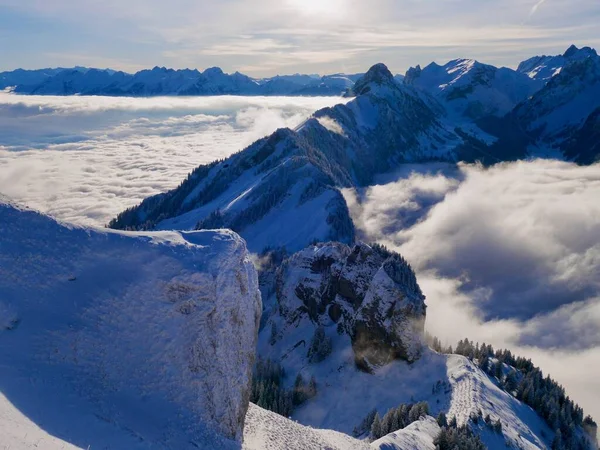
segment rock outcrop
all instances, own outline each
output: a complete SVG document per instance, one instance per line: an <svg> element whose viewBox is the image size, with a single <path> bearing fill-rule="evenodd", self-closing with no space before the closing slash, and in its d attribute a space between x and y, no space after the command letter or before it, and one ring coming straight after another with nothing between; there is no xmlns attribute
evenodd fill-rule
<svg viewBox="0 0 600 450"><path fill-rule="evenodd" d="M397 359L413 362L421 355L425 310L424 297L409 264L399 255L388 251L382 247L358 244L353 247L338 243L327 243L308 247L285 260L278 269L275 279L276 314L280 315L288 325L292 325L307 317L316 327L335 323L338 334L346 334L350 339L356 364L361 370L368 371ZM266 296L269 289L264 286Z"/></svg>
<svg viewBox="0 0 600 450"><path fill-rule="evenodd" d="M37 386L36 378L49 390L69 396L74 391L89 404L90 414L115 425L114 434L140 435L148 442L165 440L174 448L226 448L242 440L244 420L249 403L251 375L255 357L258 328L262 309L257 275L242 238L228 230L190 232L128 233L64 226L41 214L0 203L0 311L10 311L7 322L17 326L0 331L0 360L11 361L14 368L31 374L31 384ZM24 412L33 408L18 389L3 388L3 394ZM0 372L2 386L22 386L7 379L12 371ZM104 447L100 442L71 442L79 446ZM65 437L85 434L68 428L62 432ZM40 399L34 411L52 409ZM139 420L140 411L144 411L144 420Z"/></svg>

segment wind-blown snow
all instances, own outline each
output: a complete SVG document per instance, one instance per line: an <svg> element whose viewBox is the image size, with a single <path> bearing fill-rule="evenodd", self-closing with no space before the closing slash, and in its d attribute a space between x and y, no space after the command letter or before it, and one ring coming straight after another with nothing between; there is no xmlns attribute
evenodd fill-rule
<svg viewBox="0 0 600 450"><path fill-rule="evenodd" d="M0 358L0 444L9 448L122 448L234 448L240 440L247 406L261 304L256 273L242 239L231 231L130 233L66 226L36 212L0 202Z"/></svg>

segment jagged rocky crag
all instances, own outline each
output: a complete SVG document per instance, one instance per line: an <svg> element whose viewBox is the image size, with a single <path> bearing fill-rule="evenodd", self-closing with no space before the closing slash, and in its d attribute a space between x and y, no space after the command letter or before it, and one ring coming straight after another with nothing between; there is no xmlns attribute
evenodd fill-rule
<svg viewBox="0 0 600 450"><path fill-rule="evenodd" d="M311 246L295 254L280 264L274 277L268 277L268 272L261 277L272 280L271 284L263 282L262 291L265 298L274 292L275 302L270 323L278 330L275 334L287 334L286 329L305 322L309 330L322 326L334 327L339 335L349 336L357 366L363 370L369 371L373 367L383 366L394 360L400 359L412 362L419 358L423 348L423 333L425 318L425 300L410 266L400 255L391 253L380 247L358 244L353 247L338 243L330 243Z"/></svg>
<svg viewBox="0 0 600 450"><path fill-rule="evenodd" d="M261 307L257 275L243 240L232 231L129 233L65 226L42 214L0 202L0 360L11 363L0 370L2 393L18 410L25 411L38 424L23 431L17 427L9 430L17 443L43 430L81 448L136 448L148 445L181 448L236 448L241 440L248 405Z"/></svg>

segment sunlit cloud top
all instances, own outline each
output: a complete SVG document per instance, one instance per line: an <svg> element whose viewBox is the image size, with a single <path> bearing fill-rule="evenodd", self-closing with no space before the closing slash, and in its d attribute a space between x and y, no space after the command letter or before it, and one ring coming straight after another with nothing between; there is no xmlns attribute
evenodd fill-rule
<svg viewBox="0 0 600 450"><path fill-rule="evenodd" d="M308 73L362 72L375 62L384 62L395 72L403 72L412 65L446 61L458 57L468 57L498 65L515 66L521 60L536 54L555 54L563 52L570 44L600 46L597 25L600 21L600 3L596 0L373 0L369 2L354 0L200 0L105 0L101 2L86 0L0 0L0 70L81 65L133 71L157 65L178 68L205 68L217 65L230 72L237 70L256 76L301 72Z"/></svg>

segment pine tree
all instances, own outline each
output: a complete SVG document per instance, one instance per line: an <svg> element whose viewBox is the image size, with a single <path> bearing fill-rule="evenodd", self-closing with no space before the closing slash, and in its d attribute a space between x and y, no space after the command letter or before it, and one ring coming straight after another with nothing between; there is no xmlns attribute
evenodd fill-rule
<svg viewBox="0 0 600 450"><path fill-rule="evenodd" d="M358 426L353 429L353 437L359 437L366 433L370 433L371 428L375 418L377 411L374 409L369 412Z"/></svg>
<svg viewBox="0 0 600 450"><path fill-rule="evenodd" d="M517 389L518 385L517 379L514 371L510 371L507 375L505 380L504 383L504 388L507 392L511 393L515 391Z"/></svg>
<svg viewBox="0 0 600 450"><path fill-rule="evenodd" d="M551 446L552 450L564 450L563 444L562 441L562 434L559 428L557 431L556 429L556 433Z"/></svg>
<svg viewBox="0 0 600 450"><path fill-rule="evenodd" d="M277 335L278 333L276 324L273 322L271 325L270 337L269 341L270 345L274 345L276 343L277 339Z"/></svg>
<svg viewBox="0 0 600 450"><path fill-rule="evenodd" d="M437 418L437 422L440 427L447 427L448 425L448 423L446 415L444 412L440 412Z"/></svg>
<svg viewBox="0 0 600 450"><path fill-rule="evenodd" d="M308 390L307 395L309 399L314 398L317 394L317 384L314 375L312 375L308 386Z"/></svg>
<svg viewBox="0 0 600 450"><path fill-rule="evenodd" d="M408 419L409 423L414 423L412 422L418 421L421 415L421 410L419 404L414 404L411 408L408 414Z"/></svg>
<svg viewBox="0 0 600 450"><path fill-rule="evenodd" d="M381 417L380 417L378 412L377 412L373 421L371 428L370 435L372 440L376 440L382 437L382 428Z"/></svg>
<svg viewBox="0 0 600 450"><path fill-rule="evenodd" d="M297 406L303 403L306 399L306 388L304 380L300 372L296 378L294 385L293 392L293 405Z"/></svg>
<svg viewBox="0 0 600 450"><path fill-rule="evenodd" d="M326 334L323 326L319 325L315 331L308 352L308 357L310 362L314 363L318 363L322 361L328 357L332 350L332 344L331 339Z"/></svg>
<svg viewBox="0 0 600 450"><path fill-rule="evenodd" d="M384 436L394 431L392 423L395 410L393 407L392 409L388 410L386 414L383 417L381 423L381 436Z"/></svg>

